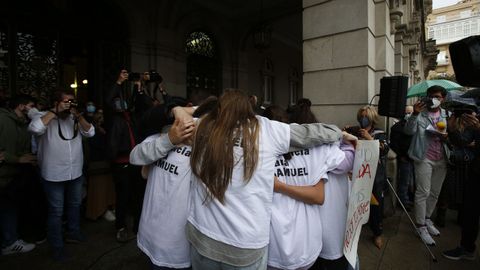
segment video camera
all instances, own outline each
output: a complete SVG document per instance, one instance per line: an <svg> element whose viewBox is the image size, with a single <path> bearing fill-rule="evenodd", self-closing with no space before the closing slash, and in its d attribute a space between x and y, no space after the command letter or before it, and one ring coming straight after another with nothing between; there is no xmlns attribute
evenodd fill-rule
<svg viewBox="0 0 480 270"><path fill-rule="evenodd" d="M161 83L163 80L162 76L157 72L155 70L151 70L151 71L143 73L134 72L130 72L128 75L128 81L140 81L142 78L147 82Z"/></svg>

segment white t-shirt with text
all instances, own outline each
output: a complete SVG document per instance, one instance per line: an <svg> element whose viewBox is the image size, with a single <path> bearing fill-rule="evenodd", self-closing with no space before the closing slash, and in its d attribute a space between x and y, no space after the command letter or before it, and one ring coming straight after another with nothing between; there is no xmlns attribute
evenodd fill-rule
<svg viewBox="0 0 480 270"><path fill-rule="evenodd" d="M249 182L244 182L243 171L243 149L240 147L241 143L234 147L235 162L231 182L226 191L224 205L215 199L205 203L206 187L198 178L192 182L192 204L188 221L199 231L209 237L220 242L240 248L258 249L267 246L269 242L269 230L273 190L273 177L275 160L278 155L288 152L290 140L290 129L289 125L257 116L260 126L258 146L260 150L256 169Z"/></svg>
<svg viewBox="0 0 480 270"><path fill-rule="evenodd" d="M186 268L191 266L189 243L186 238L185 229L189 210L191 181L192 177L190 163L191 148L188 146L180 146L172 149L167 156L150 165L146 189L144 197L143 206L137 238L138 247L150 258L154 265L172 268ZM145 142L151 141L159 137L158 133L147 138Z"/></svg>
<svg viewBox="0 0 480 270"><path fill-rule="evenodd" d="M312 265L318 257L322 248L322 228L320 212L321 205L308 204L280 193L274 193L272 211L272 217L271 221L268 265L280 269L294 269L305 268ZM275 175L283 182L289 185L300 186L311 186L317 184L322 177L335 168L344 160L345 156L344 152L340 149L338 144L318 146L314 148L291 152L292 158L287 160L281 155L277 160L275 166ZM325 186L331 185L328 181Z"/></svg>

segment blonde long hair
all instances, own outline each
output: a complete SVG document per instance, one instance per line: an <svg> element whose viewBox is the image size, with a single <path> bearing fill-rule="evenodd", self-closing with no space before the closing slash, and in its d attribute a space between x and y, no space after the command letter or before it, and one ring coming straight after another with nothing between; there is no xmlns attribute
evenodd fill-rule
<svg viewBox="0 0 480 270"><path fill-rule="evenodd" d="M191 164L193 174L199 178L207 187L207 193L206 202L214 197L223 204L225 200L225 193L231 181L233 169L235 165L234 154L234 146L239 144L243 149L244 181L248 182L251 178L257 166L259 152L258 148L259 128L259 124L247 95L243 91L235 89L227 89L220 98L217 106L201 120L197 128L192 149Z"/></svg>

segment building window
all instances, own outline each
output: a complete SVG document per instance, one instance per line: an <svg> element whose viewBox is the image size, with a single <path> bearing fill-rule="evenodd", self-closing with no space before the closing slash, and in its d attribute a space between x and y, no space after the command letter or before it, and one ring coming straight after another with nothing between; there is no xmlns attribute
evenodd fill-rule
<svg viewBox="0 0 480 270"><path fill-rule="evenodd" d="M434 30L434 28L433 27L429 27L428 30L428 38L426 39L435 39Z"/></svg>
<svg viewBox="0 0 480 270"><path fill-rule="evenodd" d="M470 23L468 20L466 23L465 21L464 28L464 33L463 33L465 37L467 37L471 35L471 32Z"/></svg>
<svg viewBox="0 0 480 270"><path fill-rule="evenodd" d="M262 74L262 82L263 100L263 104L267 105L271 105L273 102L273 93L274 81L273 64L270 58L265 58L263 65Z"/></svg>
<svg viewBox="0 0 480 270"><path fill-rule="evenodd" d="M289 104L292 105L296 104L296 102L298 99L299 79L298 71L296 69L292 68L291 67L289 78Z"/></svg>
<svg viewBox="0 0 480 270"><path fill-rule="evenodd" d="M6 32L0 30L0 89L5 91L9 91L10 87L9 86L9 72L8 65L9 59L8 61L9 53L8 55L9 50L7 36Z"/></svg>
<svg viewBox="0 0 480 270"><path fill-rule="evenodd" d="M195 31L188 35L186 39L185 48L187 55L187 97L196 104L211 95L219 95L220 81L219 61L215 43L209 34L199 31Z"/></svg>
<svg viewBox="0 0 480 270"><path fill-rule="evenodd" d="M211 39L206 33L202 32L193 32L188 36L186 44L186 53L189 54L195 54L204 56L209 57L214 57L215 53L214 45Z"/></svg>

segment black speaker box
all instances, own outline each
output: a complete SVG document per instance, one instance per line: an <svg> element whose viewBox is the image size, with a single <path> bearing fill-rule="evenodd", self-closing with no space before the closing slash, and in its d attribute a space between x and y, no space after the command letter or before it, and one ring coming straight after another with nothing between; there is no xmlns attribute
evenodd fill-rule
<svg viewBox="0 0 480 270"><path fill-rule="evenodd" d="M383 77L380 81L380 97L378 107L378 111L380 115L385 116L399 118L403 118L405 113L406 100L408 85L408 77L402 76L393 76L391 77Z"/></svg>
<svg viewBox="0 0 480 270"><path fill-rule="evenodd" d="M480 86L480 36L472 36L467 38L460 40L450 44L449 48L450 56L455 73L456 79L461 85L466 86Z"/></svg>

